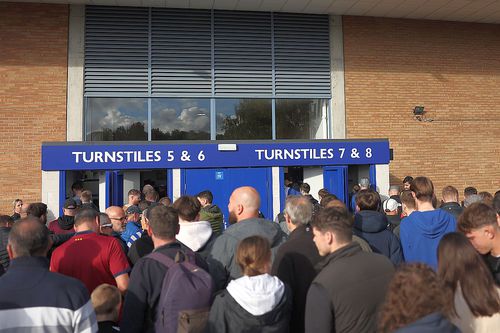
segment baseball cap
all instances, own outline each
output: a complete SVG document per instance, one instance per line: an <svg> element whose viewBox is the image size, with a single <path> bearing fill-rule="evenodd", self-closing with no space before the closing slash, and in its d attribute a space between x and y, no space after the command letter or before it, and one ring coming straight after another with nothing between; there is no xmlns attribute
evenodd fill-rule
<svg viewBox="0 0 500 333"><path fill-rule="evenodd" d="M397 209L400 205L397 201L391 198L386 200L383 203L383 207L384 211L388 212L389 211L393 211Z"/></svg>
<svg viewBox="0 0 500 333"><path fill-rule="evenodd" d="M133 214L138 213L136 214L141 214L142 212L139 207L135 205L133 205L129 206L126 210L126 214L128 215L129 214Z"/></svg>
<svg viewBox="0 0 500 333"><path fill-rule="evenodd" d="M359 186L367 188L371 185L370 184L369 179L365 177L364 177L359 180Z"/></svg>
<svg viewBox="0 0 500 333"><path fill-rule="evenodd" d="M67 209L75 209L77 208L77 204L75 200L71 198L70 198L66 200L64 204L64 208Z"/></svg>

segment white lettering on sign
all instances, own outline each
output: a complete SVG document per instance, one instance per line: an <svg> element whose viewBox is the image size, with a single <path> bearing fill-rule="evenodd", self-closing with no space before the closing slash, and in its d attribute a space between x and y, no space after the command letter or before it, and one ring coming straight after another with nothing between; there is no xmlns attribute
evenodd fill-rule
<svg viewBox="0 0 500 333"><path fill-rule="evenodd" d="M110 163L133 162L156 162L161 161L161 151L149 151L124 151L102 152L98 151L94 152L72 152L73 157L74 156L76 164L83 162L84 163Z"/></svg>
<svg viewBox="0 0 500 333"><path fill-rule="evenodd" d="M258 160L297 160L306 159L313 160L330 159L334 158L334 148L322 148L318 149L314 148L299 148L297 149L255 149L257 156Z"/></svg>

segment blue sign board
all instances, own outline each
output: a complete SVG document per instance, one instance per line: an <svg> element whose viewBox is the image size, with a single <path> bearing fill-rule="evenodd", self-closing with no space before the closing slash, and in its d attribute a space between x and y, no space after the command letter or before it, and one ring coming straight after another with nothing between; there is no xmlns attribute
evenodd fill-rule
<svg viewBox="0 0 500 333"><path fill-rule="evenodd" d="M209 142L197 143L175 142L127 143L112 142L88 143L42 143L42 170L46 171L67 170L112 170L135 169L190 168L291 166L313 166L363 164L388 164L390 159L389 140L320 140L299 142L281 141L251 142Z"/></svg>

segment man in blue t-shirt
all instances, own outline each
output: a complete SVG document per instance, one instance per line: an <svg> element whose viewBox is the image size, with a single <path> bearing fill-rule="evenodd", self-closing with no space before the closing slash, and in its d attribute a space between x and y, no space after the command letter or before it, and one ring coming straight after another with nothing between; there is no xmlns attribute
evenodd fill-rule
<svg viewBox="0 0 500 333"><path fill-rule="evenodd" d="M437 268L437 248L441 239L445 234L456 230L456 220L452 215L440 209L435 209L432 203L434 195L434 187L432 181L426 177L417 177L411 183L410 188L417 204L417 210L401 221L400 236L404 257L407 262L421 262L429 265L435 269Z"/></svg>

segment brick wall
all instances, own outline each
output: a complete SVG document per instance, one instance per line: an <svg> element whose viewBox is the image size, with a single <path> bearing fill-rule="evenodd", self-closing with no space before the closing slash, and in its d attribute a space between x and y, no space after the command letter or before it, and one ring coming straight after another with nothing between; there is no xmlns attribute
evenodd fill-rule
<svg viewBox="0 0 500 333"><path fill-rule="evenodd" d="M40 153L42 141L66 141L66 99L67 67L68 5L27 4L23 3L0 3L0 126L1 130L0 161L0 186L2 195L0 197L0 214L12 213L11 201L18 197L28 202L41 201L41 168Z"/></svg>
<svg viewBox="0 0 500 333"><path fill-rule="evenodd" d="M445 185L454 185L462 193L465 186L475 186L480 191L496 192L500 187L500 25L360 17L343 17L344 41L347 138L389 138L391 146L394 150L394 159L390 165L391 184L399 184L405 175L426 175L433 179L439 199L441 190ZM413 120L412 109L419 104L425 106L426 114L434 122L420 122Z"/></svg>

